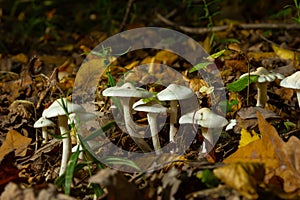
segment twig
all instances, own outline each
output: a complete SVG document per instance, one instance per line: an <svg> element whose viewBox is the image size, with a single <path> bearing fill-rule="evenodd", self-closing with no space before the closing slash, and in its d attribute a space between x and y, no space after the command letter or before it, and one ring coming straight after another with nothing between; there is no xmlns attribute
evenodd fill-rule
<svg viewBox="0 0 300 200"><path fill-rule="evenodd" d="M202 27L200 28L196 28L179 25L165 17L158 13L157 12L156 16L159 20L166 24L184 32L194 34L206 34L204 33L223 31L233 26L230 25L216 26L215 26L211 28ZM300 29L300 24L293 23L291 24L286 24L280 23L276 24L266 23L262 23L258 24L240 24L234 25L237 27L243 29L282 29L280 28L287 29Z"/></svg>
<svg viewBox="0 0 300 200"><path fill-rule="evenodd" d="M126 11L122 22L119 29L119 32L123 30L124 29L129 17L129 14L131 10L133 4L135 0L128 0Z"/></svg>

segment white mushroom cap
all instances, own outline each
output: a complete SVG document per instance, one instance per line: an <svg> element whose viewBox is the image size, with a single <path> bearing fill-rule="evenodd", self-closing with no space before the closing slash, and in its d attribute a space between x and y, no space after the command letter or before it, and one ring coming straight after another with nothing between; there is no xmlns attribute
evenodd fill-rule
<svg viewBox="0 0 300 200"><path fill-rule="evenodd" d="M179 123L182 124L198 124L203 127L206 128L216 128L223 127L228 124L228 123L227 119L221 116L216 114L208 108L202 108L195 112L191 112L184 115L179 119Z"/></svg>
<svg viewBox="0 0 300 200"><path fill-rule="evenodd" d="M84 122L90 121L97 118L97 115L93 113L85 112L75 112L77 113L72 113L69 115L68 124L71 124L74 120L75 124L78 123L77 120L79 120L79 122Z"/></svg>
<svg viewBox="0 0 300 200"><path fill-rule="evenodd" d="M126 84L125 82L122 86L118 86L110 87L104 90L102 94L104 95L102 96L120 97L134 97L143 98L152 97L153 95L153 94L142 88L138 88L134 87L134 85L128 82Z"/></svg>
<svg viewBox="0 0 300 200"><path fill-rule="evenodd" d="M228 123L227 119L215 113L208 108L202 108L197 111L197 123L201 126L207 128L220 128L226 126ZM198 117L200 118L198 121Z"/></svg>
<svg viewBox="0 0 300 200"><path fill-rule="evenodd" d="M273 72L269 72L268 70L263 67L258 67L256 70L256 71L250 73L250 75L255 75L259 76L258 79L258 81L259 83L270 82L274 81L277 77L277 79L282 79L285 77L282 74ZM242 75L239 77L241 78L248 75L248 73L246 73Z"/></svg>
<svg viewBox="0 0 300 200"><path fill-rule="evenodd" d="M39 118L34 124L34 128L41 128L50 126L54 126L55 124L50 120L42 116L42 117Z"/></svg>
<svg viewBox="0 0 300 200"><path fill-rule="evenodd" d="M191 98L194 94L194 92L188 87L180 85L174 84L170 84L169 86L157 94L157 98L161 101L165 101L180 100Z"/></svg>
<svg viewBox="0 0 300 200"><path fill-rule="evenodd" d="M62 100L64 101L64 103L67 107L67 111L68 113L81 112L85 112L84 108L81 105L75 104L67 100L67 98L63 98L61 99L63 100L59 99L55 100L48 108L43 111L42 116L47 118L56 117L60 115L66 115L66 111L63 108Z"/></svg>
<svg viewBox="0 0 300 200"><path fill-rule="evenodd" d="M157 103L150 102L148 103L143 102L142 98L141 100L140 100L133 104L133 109L137 111L152 113L163 113L167 112L168 109L165 107Z"/></svg>
<svg viewBox="0 0 300 200"><path fill-rule="evenodd" d="M181 116L179 120L179 124L197 124L197 122L200 118L200 117L199 113L192 111L194 112L187 113Z"/></svg>
<svg viewBox="0 0 300 200"><path fill-rule="evenodd" d="M287 88L296 89L300 89L300 71L298 71L293 74L285 78L280 82L280 86Z"/></svg>

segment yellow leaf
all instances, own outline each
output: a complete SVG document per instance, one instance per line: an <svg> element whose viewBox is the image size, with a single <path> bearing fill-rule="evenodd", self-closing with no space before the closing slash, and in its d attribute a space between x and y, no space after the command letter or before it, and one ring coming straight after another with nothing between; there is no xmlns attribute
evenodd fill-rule
<svg viewBox="0 0 300 200"><path fill-rule="evenodd" d="M279 47L273 44L272 47L277 56L278 56L283 59L285 59L294 60L296 57L295 52L285 49Z"/></svg>
<svg viewBox="0 0 300 200"><path fill-rule="evenodd" d="M263 179L265 174L264 165L261 163L232 163L219 168L214 169L213 172L217 178L221 180L227 185L233 188L238 191L244 196L249 199L257 199L258 197L258 193L257 195L256 189L259 184L263 182Z"/></svg>
<svg viewBox="0 0 300 200"><path fill-rule="evenodd" d="M294 192L299 191L300 187L300 174L299 170L300 166L298 163L299 162L300 142L298 138L293 137L286 143L280 138L275 128L267 122L259 112L257 112L258 120L258 124L261 135L261 139L252 142L245 146L241 147L234 153L228 157L223 161L224 163L245 162L259 162L265 164L266 174L264 180L266 184L270 184L274 178L278 179L279 178L281 179L283 188L282 189L286 192Z"/></svg>
<svg viewBox="0 0 300 200"><path fill-rule="evenodd" d="M256 140L260 139L257 133L253 130L252 129L252 133L249 133L246 129L242 128L241 134L241 138L239 142L239 148L245 146L250 143Z"/></svg>
<svg viewBox="0 0 300 200"><path fill-rule="evenodd" d="M167 65L170 66L177 60L178 57L179 56L169 51L163 50L164 51L160 51L156 54L155 58L157 61L161 61L162 63Z"/></svg>
<svg viewBox="0 0 300 200"><path fill-rule="evenodd" d="M0 148L0 161L9 153L12 151L15 151L15 155L18 156L25 156L26 154L27 148L29 144L30 144L32 139L24 136L22 135L18 132L14 130L11 130L7 133L6 138L6 139Z"/></svg>

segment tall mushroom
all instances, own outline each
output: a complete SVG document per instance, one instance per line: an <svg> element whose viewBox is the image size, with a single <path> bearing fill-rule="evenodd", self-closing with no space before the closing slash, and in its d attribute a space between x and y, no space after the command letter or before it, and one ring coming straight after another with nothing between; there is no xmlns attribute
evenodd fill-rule
<svg viewBox="0 0 300 200"><path fill-rule="evenodd" d="M41 143L45 143L49 140L48 139L47 127L56 125L50 120L42 116L42 117L39 118L34 124L34 128L42 128L42 134L43 142Z"/></svg>
<svg viewBox="0 0 300 200"><path fill-rule="evenodd" d="M280 86L287 88L295 89L297 97L299 108L300 106L300 71L298 71L293 74L285 78L280 82Z"/></svg>
<svg viewBox="0 0 300 200"><path fill-rule="evenodd" d="M130 103L131 98L145 98L152 97L153 95L145 89L139 88L134 87L134 85L128 82L120 86L109 87L102 92L103 96L118 97L121 103L123 109L123 113L125 125L126 129L128 133L134 141L139 147L142 151L146 152L153 151L150 147L145 141L138 133L137 128L136 130L136 125L132 118L132 114L131 101Z"/></svg>
<svg viewBox="0 0 300 200"><path fill-rule="evenodd" d="M257 91L257 102L256 106L259 106L264 107L267 101L267 89L268 83L273 81L277 78L279 79L283 79L284 77L282 74L273 72L269 72L268 70L263 67L258 67L256 70L256 71L250 73L250 75L255 75L259 76L257 82L256 81ZM244 74L239 77L241 78L246 76L249 74Z"/></svg>
<svg viewBox="0 0 300 200"><path fill-rule="evenodd" d="M63 143L63 149L61 165L59 175L61 175L65 173L71 152L71 141L68 124L68 114L76 112L85 112L84 108L81 106L77 104L75 104L69 101L65 98L61 98L63 99L58 99L53 102L48 108L43 111L42 116L46 118L58 117L58 124L60 131L60 133L63 137L62 141Z"/></svg>
<svg viewBox="0 0 300 200"><path fill-rule="evenodd" d="M174 142L174 138L176 134L177 130L175 126L176 121L177 123L178 101L181 100L182 100L190 98L194 95L194 92L189 88L185 86L174 84L170 84L170 85L160 92L157 95L158 100L163 101L170 101L170 107L168 112L170 113L170 127L169 136L170 142Z"/></svg>
<svg viewBox="0 0 300 200"><path fill-rule="evenodd" d="M157 116L161 113L165 113L167 112L167 108L166 108L161 105L157 103L150 102L146 103L143 102L143 100L140 100L133 104L133 109L137 111L146 112L147 112L147 117L150 128L152 139L153 144L156 154L160 154L162 152L161 149L158 133L157 124Z"/></svg>

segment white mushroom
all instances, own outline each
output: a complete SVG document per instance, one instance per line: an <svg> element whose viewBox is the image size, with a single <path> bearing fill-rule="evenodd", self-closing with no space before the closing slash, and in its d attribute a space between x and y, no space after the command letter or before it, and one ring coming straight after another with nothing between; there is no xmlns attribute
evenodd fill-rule
<svg viewBox="0 0 300 200"><path fill-rule="evenodd" d="M146 112L147 112L147 117L150 128L154 149L158 155L159 154L162 153L159 139L157 125L157 116L161 113L166 113L168 109L159 104L151 102L147 103L144 103L143 100L140 100L133 104L133 109L137 111Z"/></svg>
<svg viewBox="0 0 300 200"><path fill-rule="evenodd" d="M287 88L295 89L297 97L299 108L300 106L300 71L298 71L293 74L285 78L280 82L280 86Z"/></svg>
<svg viewBox="0 0 300 200"><path fill-rule="evenodd" d="M263 67L258 67L256 70L256 71L250 73L250 75L255 75L259 76L258 79L257 83L256 81L257 91L257 102L256 106L259 106L264 107L266 103L268 98L267 95L267 89L268 83L273 81L277 78L278 79L283 79L284 77L282 74L273 72L269 72L268 70ZM248 75L247 73L239 77L241 78Z"/></svg>
<svg viewBox="0 0 300 200"><path fill-rule="evenodd" d="M174 138L176 134L177 130L175 126L175 124L177 121L177 114L178 110L177 105L178 107L178 101L190 98L194 95L194 93L190 88L180 85L174 84L170 84L169 86L157 94L157 96L158 100L163 101L170 101L170 106L169 110L170 116L170 127L169 136L170 142L174 142Z"/></svg>
<svg viewBox="0 0 300 200"><path fill-rule="evenodd" d="M180 124L196 124L201 126L201 129L203 137L212 145L214 145L214 140L212 132L208 129L215 128L221 128L227 125L228 123L227 119L215 113L211 110L208 108L202 108L197 111L188 113L182 116L181 117L179 121ZM205 142L202 148L202 153L204 153L205 149Z"/></svg>
<svg viewBox="0 0 300 200"><path fill-rule="evenodd" d="M42 117L37 120L34 124L34 128L42 128L42 134L43 142L41 143L45 143L49 140L48 139L47 127L56 125L50 120L42 116Z"/></svg>
<svg viewBox="0 0 300 200"><path fill-rule="evenodd" d="M133 121L131 112L132 114L131 101L130 103L131 98L145 98L152 97L153 95L145 89L139 88L134 87L134 85L128 82L126 83L125 83L121 86L116 86L108 88L103 91L103 96L118 97L120 101L123 108L123 112L125 124L126 129L128 133L134 141L139 147L142 151L146 152L153 151L150 147L145 141L138 133L135 122Z"/></svg>
<svg viewBox="0 0 300 200"><path fill-rule="evenodd" d="M68 161L71 154L71 141L68 124L68 114L76 112L85 112L84 108L80 105L74 104L66 99L67 98L61 98L63 99L58 99L53 102L48 108L43 111L42 116L46 118L58 117L58 124L60 131L60 133L63 137L62 141L63 143L63 150L62 157L61 166L59 174L60 175L64 174L66 170Z"/></svg>

